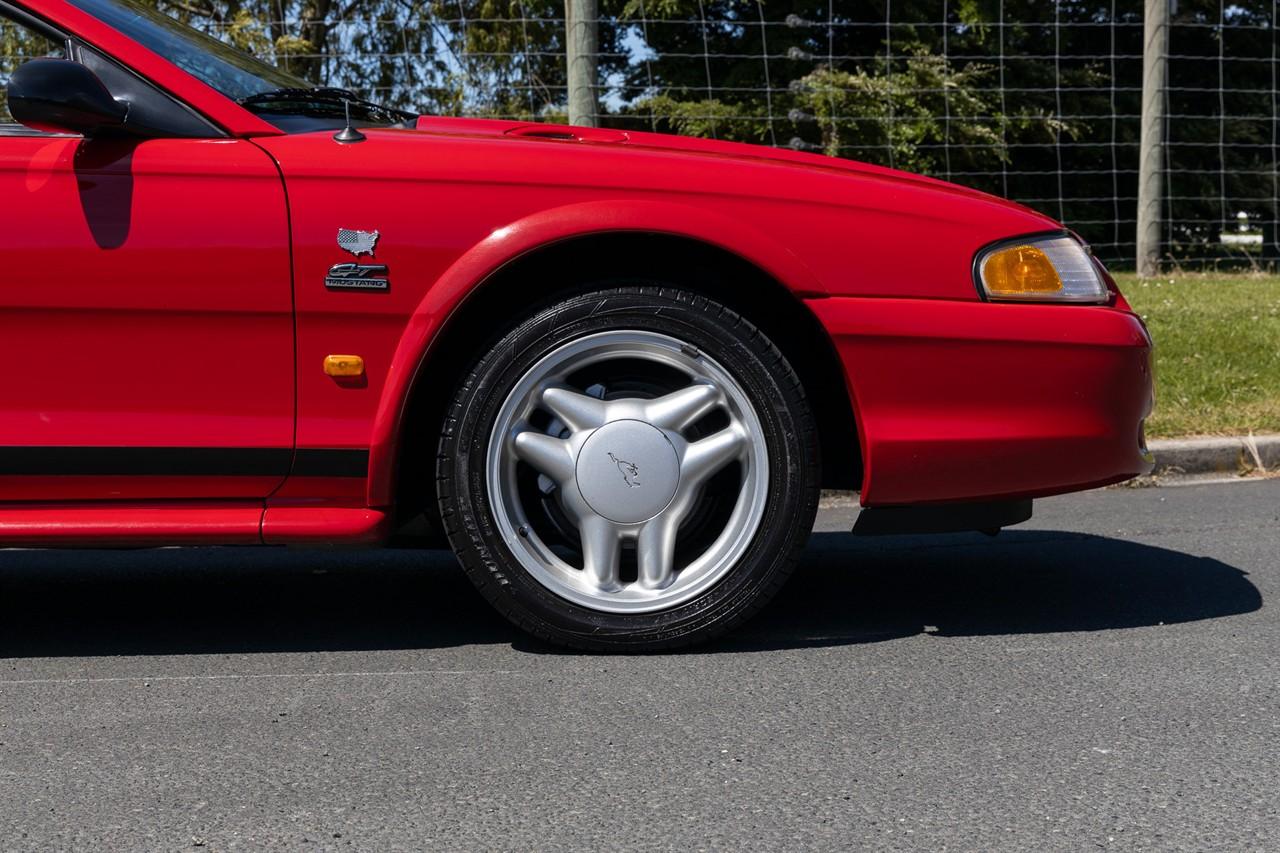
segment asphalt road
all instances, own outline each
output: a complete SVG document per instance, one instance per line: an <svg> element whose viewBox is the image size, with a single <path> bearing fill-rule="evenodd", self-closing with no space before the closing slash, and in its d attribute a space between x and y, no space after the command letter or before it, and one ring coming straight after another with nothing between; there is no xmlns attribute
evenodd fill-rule
<svg viewBox="0 0 1280 853"><path fill-rule="evenodd" d="M556 653L522 638L487 610L446 555L218 550L0 554L0 849L627 849L1276 850L1280 843L1280 619L1269 601L1280 600L1280 480L1245 484L1095 492L1040 502L1034 520L993 540L975 534L929 539L854 539L844 534L851 511L825 511L805 563L773 608L730 639L696 653L630 658Z"/></svg>

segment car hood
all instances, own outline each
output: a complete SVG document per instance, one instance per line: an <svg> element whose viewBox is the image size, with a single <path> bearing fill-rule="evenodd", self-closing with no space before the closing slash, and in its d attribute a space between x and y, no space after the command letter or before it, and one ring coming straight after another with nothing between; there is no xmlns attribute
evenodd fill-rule
<svg viewBox="0 0 1280 853"><path fill-rule="evenodd" d="M467 137L505 138L517 141L623 147L708 158L784 163L798 168L856 175L929 187L936 190L998 203L1042 216L1029 208L987 193L932 178L853 160L760 145L657 133L491 119L420 116L414 130L435 135Z"/></svg>

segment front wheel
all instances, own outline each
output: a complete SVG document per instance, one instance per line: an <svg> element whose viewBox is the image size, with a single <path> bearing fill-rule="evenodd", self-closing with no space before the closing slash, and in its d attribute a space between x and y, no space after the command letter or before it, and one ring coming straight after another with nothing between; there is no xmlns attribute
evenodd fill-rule
<svg viewBox="0 0 1280 853"><path fill-rule="evenodd" d="M593 650L652 650L698 642L725 631L757 611L781 586L803 547L817 507L816 448L813 421L799 381L782 354L755 326L723 306L688 292L653 285L585 292L524 320L478 360L457 390L442 430L437 467L441 514L453 548L478 589L515 624L548 641Z"/></svg>

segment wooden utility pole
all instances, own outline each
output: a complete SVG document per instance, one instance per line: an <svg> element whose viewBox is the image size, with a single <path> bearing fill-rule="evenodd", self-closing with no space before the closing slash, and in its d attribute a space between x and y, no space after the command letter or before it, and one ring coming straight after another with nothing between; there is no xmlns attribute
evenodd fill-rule
<svg viewBox="0 0 1280 853"><path fill-rule="evenodd" d="M598 126L598 101L596 95L598 80L598 0L565 0L566 20L566 51L569 123L573 125Z"/></svg>
<svg viewBox="0 0 1280 853"><path fill-rule="evenodd" d="M1163 217L1165 152L1165 93L1167 82L1168 43L1171 0L1145 0L1143 65L1136 240L1136 266L1140 277L1151 277L1158 274L1162 255L1161 228Z"/></svg>

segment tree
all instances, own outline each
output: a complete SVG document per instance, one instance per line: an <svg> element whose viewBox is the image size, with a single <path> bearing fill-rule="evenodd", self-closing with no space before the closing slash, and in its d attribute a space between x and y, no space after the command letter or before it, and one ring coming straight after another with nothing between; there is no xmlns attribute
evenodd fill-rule
<svg viewBox="0 0 1280 853"><path fill-rule="evenodd" d="M62 55L62 46L33 31L20 27L6 19L0 18L0 123L12 121L7 108L7 86L11 75L22 63L34 58Z"/></svg>
<svg viewBox="0 0 1280 853"><path fill-rule="evenodd" d="M894 0L890 5L819 0L601 0L600 35L605 124L797 147L921 171L1022 200L1076 226L1086 237L1123 257L1133 237L1142 41L1142 0ZM391 105L435 113L558 119L565 113L562 0L142 0L320 84L344 86ZM1273 3L1268 0L1180 0L1171 40L1169 183L1173 241L1206 250L1239 209L1255 220L1276 221ZM0 44L0 77L19 46Z"/></svg>
<svg viewBox="0 0 1280 853"><path fill-rule="evenodd" d="M555 56L564 50L556 3L549 0L295 0L145 0L160 9L315 83L348 87L390 105L441 114L506 113L535 117L559 102L564 77L563 63Z"/></svg>

